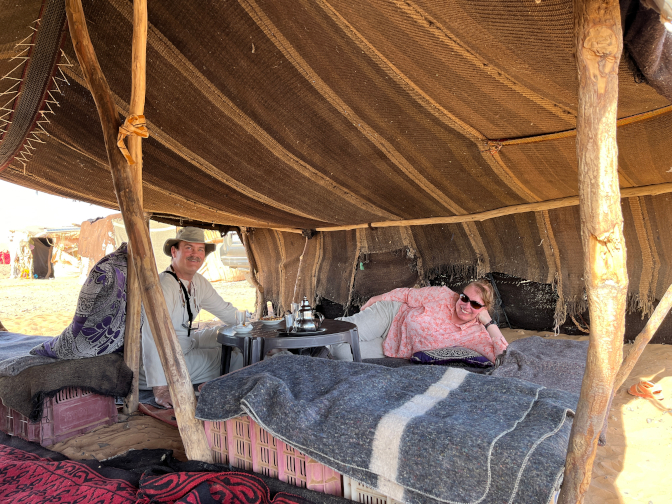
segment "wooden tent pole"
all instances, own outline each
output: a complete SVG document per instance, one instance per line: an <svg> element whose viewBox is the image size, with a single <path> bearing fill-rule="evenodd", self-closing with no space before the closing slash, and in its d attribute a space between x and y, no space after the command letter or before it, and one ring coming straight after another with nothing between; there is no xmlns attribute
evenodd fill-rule
<svg viewBox="0 0 672 504"><path fill-rule="evenodd" d="M612 395L621 387L629 375L644 349L672 308L672 284L666 292L643 329L636 338L632 348L621 366L615 379Z"/></svg>
<svg viewBox="0 0 672 504"><path fill-rule="evenodd" d="M132 248L148 322L155 338L159 355L172 397L177 421L187 457L191 460L212 461L202 423L195 418L195 397L182 352L173 328L160 285L148 229L144 224L144 217L126 159L116 145L118 131L121 125L109 87L101 70L88 33L81 0L66 0L66 9L72 42L87 84L95 101L101 121L114 187Z"/></svg>
<svg viewBox="0 0 672 504"><path fill-rule="evenodd" d="M479 222L504 216L562 208L579 205L579 196L572 196L552 200L508 206L482 212L444 217L438 217L390 221L373 222L369 223L326 227L319 227L315 230L327 232L370 228L412 226L443 224L454 224L466 222ZM621 189L621 198L643 196L653 196L672 192L672 183L662 183L653 185ZM271 228L280 231L302 233L302 229L294 228Z"/></svg>
<svg viewBox="0 0 672 504"><path fill-rule="evenodd" d="M138 384L141 337L141 294L132 247L129 243L128 250L127 287L127 304L125 334L124 357L126 364L133 372L133 380L131 389L124 402L124 414L132 414L138 410L139 390ZM144 115L146 82L146 53L148 20L146 0L134 0L134 12L132 50L132 85L129 115ZM128 166L132 175L133 185L137 194L141 211L143 207L142 166L142 138L136 135L129 135L128 140L128 149L136 164Z"/></svg>
<svg viewBox="0 0 672 504"><path fill-rule="evenodd" d="M596 454L597 444L617 371L621 363L622 354L628 281L618 174L616 132L618 88L618 68L623 46L619 4L618 0L574 0L577 69L579 80L579 103L577 121L577 145L581 228L584 259L584 271L591 321L589 348L579 401L571 432L562 489L559 498L559 504L581 503L591 481L592 465Z"/></svg>

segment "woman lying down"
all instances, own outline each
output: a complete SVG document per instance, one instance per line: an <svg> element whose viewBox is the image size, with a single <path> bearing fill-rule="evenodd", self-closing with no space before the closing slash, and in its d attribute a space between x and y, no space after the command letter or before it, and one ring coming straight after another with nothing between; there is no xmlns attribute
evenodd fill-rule
<svg viewBox="0 0 672 504"><path fill-rule="evenodd" d="M477 280L467 285L460 294L446 287L399 288L385 294L373 297L362 307L362 311L352 316L339 318L357 325L360 342L360 350L363 359L393 357L409 359L416 352L441 349L449 347L461 347L473 350L492 361L507 348L508 344L498 327L492 319L488 311L493 305L493 288L487 280ZM349 344L332 345L331 352L336 360L353 360Z"/></svg>

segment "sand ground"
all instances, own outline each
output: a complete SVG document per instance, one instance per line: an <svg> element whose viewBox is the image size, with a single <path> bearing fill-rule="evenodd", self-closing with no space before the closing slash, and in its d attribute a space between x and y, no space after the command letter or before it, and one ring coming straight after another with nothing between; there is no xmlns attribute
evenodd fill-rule
<svg viewBox="0 0 672 504"><path fill-rule="evenodd" d="M663 504L672 503L672 374L672 345L649 345L623 387L617 392L609 417L607 445L598 448L592 474L592 482L584 500L588 504L644 503ZM40 335L57 335L69 324L74 313L79 287L76 278L45 280L8 280L6 268L0 267L0 320L10 331ZM152 418L141 415L125 416L120 414L118 423L56 445L51 448L73 459L104 459L124 452L131 448L166 448L174 450L175 457L185 459L184 450L177 430ZM225 299L242 309L254 310L255 292L246 282L220 283L214 285ZM667 397L661 402L630 396L626 389L640 380L649 380L661 385ZM504 335L509 341L537 334L553 338L551 333L504 329ZM212 316L202 312L200 321L206 321ZM574 339L582 337L562 336Z"/></svg>

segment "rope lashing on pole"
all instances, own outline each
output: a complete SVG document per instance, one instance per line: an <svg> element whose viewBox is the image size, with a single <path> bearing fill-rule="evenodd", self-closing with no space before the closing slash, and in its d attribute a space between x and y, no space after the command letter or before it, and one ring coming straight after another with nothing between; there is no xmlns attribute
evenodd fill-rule
<svg viewBox="0 0 672 504"><path fill-rule="evenodd" d="M134 165L135 161L128 150L124 142L125 136L134 135L143 138L149 138L149 133L146 124L144 115L138 115L132 114L127 117L123 124L119 127L119 131L117 139L117 145L122 153L125 157L129 165Z"/></svg>

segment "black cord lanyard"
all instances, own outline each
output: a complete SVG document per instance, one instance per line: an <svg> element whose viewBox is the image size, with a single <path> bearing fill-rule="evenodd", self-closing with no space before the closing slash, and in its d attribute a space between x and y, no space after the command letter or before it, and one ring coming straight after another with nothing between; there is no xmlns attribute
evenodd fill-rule
<svg viewBox="0 0 672 504"><path fill-rule="evenodd" d="M166 270L166 272L173 276L180 286L186 299L186 304L189 321L188 330L188 337L190 337L190 332L191 332L193 316L190 305L190 298L187 290L183 283L182 283L174 272L170 270Z"/></svg>

